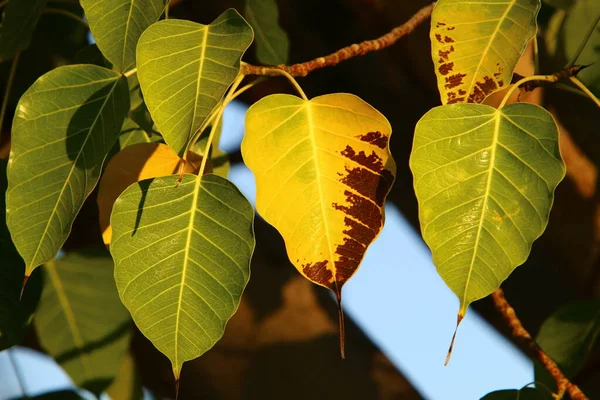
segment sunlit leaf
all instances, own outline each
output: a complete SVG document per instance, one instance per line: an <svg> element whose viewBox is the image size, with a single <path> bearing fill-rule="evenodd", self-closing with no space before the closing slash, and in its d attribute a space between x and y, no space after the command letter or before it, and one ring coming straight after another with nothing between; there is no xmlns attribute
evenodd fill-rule
<svg viewBox="0 0 600 400"><path fill-rule="evenodd" d="M52 260L67 238L73 221L83 203L96 184L106 155L116 141L129 106L129 99L126 79L114 71L91 65L63 66L42 76L23 96L18 105L13 124L11 150L8 168L7 221L14 243L26 263L26 275L30 275L34 268L47 261Z"/></svg>
<svg viewBox="0 0 600 400"><path fill-rule="evenodd" d="M559 151L557 127L551 115L541 107L520 103L510 105L498 110L489 106L474 104L460 104L436 107L423 116L416 126L410 167L414 175L414 185L419 205L419 216L422 234L433 253L433 260L440 275L461 301L459 316L463 316L469 303L491 293L528 257L532 243L545 230L553 200L554 189L565 175L565 167Z"/></svg>
<svg viewBox="0 0 600 400"><path fill-rule="evenodd" d="M131 354L127 354L124 358L117 376L106 392L110 397L111 400L141 400L144 398L143 387L136 366L135 360Z"/></svg>
<svg viewBox="0 0 600 400"><path fill-rule="evenodd" d="M40 274L33 274L24 290L22 299L20 298L25 268L24 262L13 245L5 223L5 192L7 184L6 179L6 160L0 160L0 282L0 351L20 343L31 316L37 306L41 294L42 282Z"/></svg>
<svg viewBox="0 0 600 400"><path fill-rule="evenodd" d="M10 0L3 11L3 15L0 25L0 62L12 58L18 53L28 48L37 23L46 4L46 0Z"/></svg>
<svg viewBox="0 0 600 400"><path fill-rule="evenodd" d="M246 131L242 144L242 154L245 162L255 175L257 187L257 209L261 216L278 230L284 238L289 258L299 272L312 281L334 291L339 298L342 286L356 271L368 247L383 227L384 212L383 205L395 176L395 165L388 148L391 126L383 115L358 97L348 94L333 94L317 97L309 101L290 95L277 94L262 99L249 108L246 118Z"/></svg>
<svg viewBox="0 0 600 400"><path fill-rule="evenodd" d="M97 201L99 209L99 220L105 245L111 244L112 230L110 224L110 217L114 203L123 191L133 183L146 179L171 175L178 173L183 162L172 149L163 144L155 143L142 143L129 146L117 153L108 163L99 185ZM184 167L184 172L189 173L197 172L201 162L200 157L190 152L188 156L188 162Z"/></svg>
<svg viewBox="0 0 600 400"><path fill-rule="evenodd" d="M189 141L209 115L238 74L242 55L251 43L253 38L252 29L235 10L229 9L208 26L184 20L164 20L153 25L144 32L138 44L137 53L138 76L147 106L167 144L175 150L178 155L182 156Z"/></svg>
<svg viewBox="0 0 600 400"><path fill-rule="evenodd" d="M570 303L560 308L544 322L535 340L549 357L554 360L567 378L572 378L582 369L595 343L600 332L600 300L583 300ZM541 366L535 364L536 381L544 382L551 387L556 386L555 382Z"/></svg>
<svg viewBox="0 0 600 400"><path fill-rule="evenodd" d="M256 37L256 55L258 60L262 63L268 65L272 65L287 64L289 57L289 40L286 33L279 24L279 12L276 0L246 0L244 15L254 30Z"/></svg>
<svg viewBox="0 0 600 400"><path fill-rule="evenodd" d="M531 388L525 388L520 390L512 389L514 390L504 390L496 391L489 393L485 396L480 399L483 400L544 400L542 393L535 389Z"/></svg>
<svg viewBox="0 0 600 400"><path fill-rule="evenodd" d="M119 72L125 72L135 67L136 61L136 47L138 40L146 28L158 20L164 10L166 0L81 0L81 4L84 9L93 35L98 47L104 55L114 66Z"/></svg>
<svg viewBox="0 0 600 400"><path fill-rule="evenodd" d="M540 0L439 0L432 14L430 37L432 46L432 54L442 103L480 102L488 95L510 84L513 71L526 46L527 42L532 39L536 31L536 18L540 5Z"/></svg>
<svg viewBox="0 0 600 400"><path fill-rule="evenodd" d="M239 306L241 295L249 278L249 265L255 242L253 231L253 210L251 205L231 182L212 174L201 176L186 174L177 188L177 175L146 180L130 186L121 195L114 206L111 219L114 234L110 248L116 263L115 278L122 301L130 311L137 326L172 363L174 375L178 380L183 362L199 357L210 348L222 337L226 323Z"/></svg>
<svg viewBox="0 0 600 400"><path fill-rule="evenodd" d="M132 326L129 314L120 302L113 277L113 262L108 253L101 249L88 249L77 252L69 253L62 259L44 264L45 282L41 300L34 321L38 337L42 346L61 366L65 370L76 385L98 394L108 387L118 372L123 359L127 352L132 334Z"/></svg>

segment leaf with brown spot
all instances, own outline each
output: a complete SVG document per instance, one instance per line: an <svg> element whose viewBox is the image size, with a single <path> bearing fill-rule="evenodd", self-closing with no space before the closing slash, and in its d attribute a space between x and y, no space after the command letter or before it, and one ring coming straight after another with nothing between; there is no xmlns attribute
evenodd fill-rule
<svg viewBox="0 0 600 400"><path fill-rule="evenodd" d="M332 290L340 301L342 286L356 272L368 247L380 232L384 221L384 201L394 180L396 168L388 146L391 126L384 116L360 98L350 94L333 94L317 97L309 101L290 95L277 94L262 99L249 109L246 119L246 131L242 146L243 159L255 175L257 186L257 211L283 235L290 260L302 275L313 282Z"/></svg>
<svg viewBox="0 0 600 400"><path fill-rule="evenodd" d="M540 0L439 0L433 12L430 36L432 47L432 58L434 62L442 103L447 104L463 102L479 103L488 95L502 88L505 82L510 82L515 65L523 53L527 42L532 39L536 31L536 18L540 5ZM457 90L461 97L456 96Z"/></svg>

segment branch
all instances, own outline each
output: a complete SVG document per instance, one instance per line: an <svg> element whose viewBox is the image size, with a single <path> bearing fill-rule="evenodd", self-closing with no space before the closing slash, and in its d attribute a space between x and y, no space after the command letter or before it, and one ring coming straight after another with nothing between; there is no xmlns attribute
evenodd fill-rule
<svg viewBox="0 0 600 400"><path fill-rule="evenodd" d="M295 77L304 77L314 70L326 67L334 66L343 61L391 46L401 38L411 33L422 23L430 17L434 7L433 3L422 8L405 23L395 28L386 34L376 39L364 41L359 44L354 44L341 49L332 54L299 64L289 65L280 65L272 67L258 66L247 64L242 64L242 73L245 75L262 75L273 76L280 75L279 70L284 71Z"/></svg>
<svg viewBox="0 0 600 400"><path fill-rule="evenodd" d="M512 307L505 298L503 289L499 289L492 293L492 297L495 307L503 317L509 326L514 337L520 339L531 351L538 359L556 382L558 387L558 393L557 397L559 400L566 391L573 400L590 400L576 385L569 381L561 371L555 362L542 350L521 323Z"/></svg>

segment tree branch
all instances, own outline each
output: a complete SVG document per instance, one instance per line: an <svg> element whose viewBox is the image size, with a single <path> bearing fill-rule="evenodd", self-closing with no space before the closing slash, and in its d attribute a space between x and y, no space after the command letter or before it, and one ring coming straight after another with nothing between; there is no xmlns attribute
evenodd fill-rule
<svg viewBox="0 0 600 400"><path fill-rule="evenodd" d="M260 75L275 76L280 75L278 70L282 70L295 77L304 77L314 70L326 67L334 66L343 61L391 46L401 38L411 33L422 23L430 17L434 7L433 3L422 8L405 23L395 28L386 34L376 39L364 41L359 44L354 44L341 49L332 54L299 64L289 65L280 65L272 67L258 66L243 63L241 72L245 75Z"/></svg>
<svg viewBox="0 0 600 400"><path fill-rule="evenodd" d="M505 297L502 289L499 289L492 293L492 297L495 307L500 313L509 326L514 337L523 341L524 343L538 359L556 382L558 387L558 393L557 397L559 400L566 391L573 400L590 400L576 385L569 381L561 371L555 362L542 350L521 323L514 310Z"/></svg>

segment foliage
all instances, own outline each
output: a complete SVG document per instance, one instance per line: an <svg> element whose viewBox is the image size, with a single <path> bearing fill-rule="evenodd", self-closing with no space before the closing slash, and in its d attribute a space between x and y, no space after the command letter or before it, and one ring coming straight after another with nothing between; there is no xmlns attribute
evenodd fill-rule
<svg viewBox="0 0 600 400"><path fill-rule="evenodd" d="M247 73L242 57L254 41L257 60L267 65L285 64L289 58L289 38L279 24L279 11L275 0L245 0L243 15L230 8L208 24L168 18L168 0L88 0L53 10L77 22L66 27L76 40L62 46L65 61L33 72L16 69L20 56L35 48L47 3L40 0L9 0L0 27L0 59L10 64L0 122L13 95L19 98L12 121L9 161L0 163L0 189L7 194L0 213L0 349L19 344L32 315L41 346L63 367L76 385L97 395L107 390L113 398L140 398L141 386L130 347L132 322L169 360L177 383L184 363L197 358L216 345L239 304L250 275L250 263L255 245L253 208L228 177L229 159L218 147L224 108L262 78L243 85ZM532 244L546 230L556 188L565 175L557 125L551 113L536 104L506 104L521 84L539 81L550 83L574 77L568 68L551 75L534 75L513 83L514 68L536 32L540 0L438 0L432 15L430 34L433 63L442 104L426 113L416 125L410 161L423 238L430 248L439 274L460 300L459 324L470 303L494 292L529 255ZM246 115L242 157L257 179L257 212L283 236L290 261L308 280L332 290L340 303L341 346L343 351L342 287L358 268L367 250L383 228L385 200L395 180L396 166L388 145L393 130L386 117L365 101L352 94L334 93L309 99L284 67L256 69L263 75L285 75L300 95L271 94L253 104ZM598 306L597 302L572 305L551 316L538 336L538 343L570 377L583 365L598 333ZM594 8L587 3L554 0L558 18L545 39L552 42L553 57L588 63L598 59L598 32L578 22ZM68 247L73 224L99 181L97 204L102 236L109 251ZM484 399L537 398L536 388L489 393ZM580 80L598 92L598 64L582 72ZM84 47L80 39L84 14L96 45ZM498 108L483 103L489 95L507 89ZM354 45L343 51L360 55L374 49ZM19 88L19 75L27 75L27 90ZM327 64L324 57L310 63Z"/></svg>

